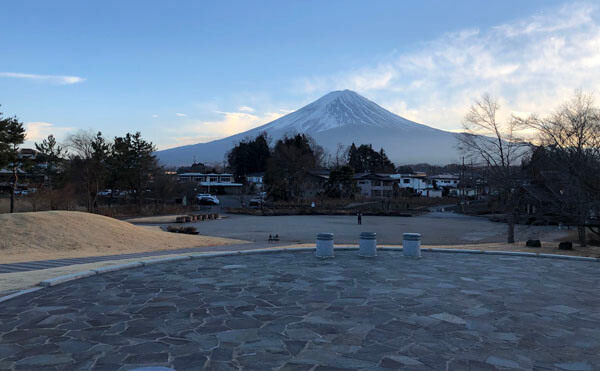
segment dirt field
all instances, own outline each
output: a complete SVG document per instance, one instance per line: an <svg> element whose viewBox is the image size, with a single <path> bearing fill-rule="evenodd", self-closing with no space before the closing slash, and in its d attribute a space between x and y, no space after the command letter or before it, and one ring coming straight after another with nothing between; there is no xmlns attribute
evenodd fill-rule
<svg viewBox="0 0 600 371"><path fill-rule="evenodd" d="M223 245L244 242L239 240L215 237L186 235L164 232L158 229L135 226L129 223L106 217L82 212L60 211L43 211L45 212L5 214L0 214L0 263L77 257L178 249L182 248Z"/></svg>

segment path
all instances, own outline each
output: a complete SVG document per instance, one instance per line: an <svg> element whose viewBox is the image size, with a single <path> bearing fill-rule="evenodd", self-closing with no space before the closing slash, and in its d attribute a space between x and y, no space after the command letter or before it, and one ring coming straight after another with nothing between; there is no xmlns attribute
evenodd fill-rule
<svg viewBox="0 0 600 371"><path fill-rule="evenodd" d="M287 252L272 254L220 257L154 265L92 276L30 293L0 304L0 369L15 370L130 370L139 367L170 367L178 371L204 369L268 369L291 370L375 369L480 370L529 369L600 370L600 326L597 263L502 256L424 253L422 259L404 259L399 252L383 252L375 259L360 259L353 251L343 251L330 260L317 260L311 252Z"/></svg>
<svg viewBox="0 0 600 371"><path fill-rule="evenodd" d="M0 274L7 273L21 272L46 269L79 264L95 263L104 261L119 260L167 255L221 251L238 251L280 246L289 244L257 243L251 243L247 244L239 244L203 247L169 250L164 250L126 254L122 254L98 256L79 258L73 258L49 260L24 262L3 264L0 264Z"/></svg>

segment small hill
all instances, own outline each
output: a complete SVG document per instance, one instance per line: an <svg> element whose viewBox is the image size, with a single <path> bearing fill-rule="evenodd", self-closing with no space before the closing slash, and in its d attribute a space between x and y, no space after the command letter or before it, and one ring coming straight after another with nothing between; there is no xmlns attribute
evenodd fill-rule
<svg viewBox="0 0 600 371"><path fill-rule="evenodd" d="M69 211L46 211L9 214L0 214L0 263L88 256L106 255L197 247L223 245L243 242L235 240L215 237L174 234L155 229L137 226L111 218L89 213Z"/></svg>

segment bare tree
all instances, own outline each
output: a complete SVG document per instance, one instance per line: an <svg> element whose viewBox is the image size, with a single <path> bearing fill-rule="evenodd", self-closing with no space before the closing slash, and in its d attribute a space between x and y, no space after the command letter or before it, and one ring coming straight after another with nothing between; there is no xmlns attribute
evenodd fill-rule
<svg viewBox="0 0 600 371"><path fill-rule="evenodd" d="M540 118L533 116L524 121L528 126L536 131L537 145L543 148L552 170L561 174L559 187L561 195L559 200L561 216L573 222L578 225L579 242L582 247L587 245L586 228L588 218L600 209L600 109L594 105L594 97L581 91L576 91L572 99L546 118ZM590 226L591 230L599 235L600 231Z"/></svg>
<svg viewBox="0 0 600 371"><path fill-rule="evenodd" d="M67 138L67 144L71 152L71 176L72 180L77 179L82 183L85 190L87 211L96 213L98 196L101 186L104 185L107 175L106 163L111 144L107 143L100 132L96 133L89 131L81 131L72 135Z"/></svg>
<svg viewBox="0 0 600 371"><path fill-rule="evenodd" d="M489 183L496 191L507 217L507 243L515 243L514 226L519 202L516 198L516 190L518 179L518 170L516 165L524 154L526 145L518 135L524 127L522 121L514 116L503 122L499 120L498 115L500 108L498 100L485 93L481 99L476 101L471 107L469 112L465 115L463 123L463 132L458 135L459 149L475 163L488 168Z"/></svg>
<svg viewBox="0 0 600 371"><path fill-rule="evenodd" d="M330 156L328 163L329 167L334 169L338 169L348 164L348 159L349 147L341 143L338 143L335 150L334 154Z"/></svg>

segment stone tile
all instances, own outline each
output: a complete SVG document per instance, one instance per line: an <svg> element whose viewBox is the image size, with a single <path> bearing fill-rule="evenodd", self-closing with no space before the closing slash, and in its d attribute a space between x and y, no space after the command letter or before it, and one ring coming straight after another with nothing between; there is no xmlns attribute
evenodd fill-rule
<svg viewBox="0 0 600 371"><path fill-rule="evenodd" d="M327 261L316 260L311 252L224 256L151 265L128 270L107 272L29 293L0 303L0 369L49 370L88 369L111 370L151 366L171 367L179 371L189 369L273 369L290 370L383 369L387 368L464 370L527 369L600 370L600 326L597 263L536 259L514 256L504 261L493 255L423 253L422 259L398 262L398 252L381 251L376 260L357 259L353 251L339 251L335 258Z"/></svg>

